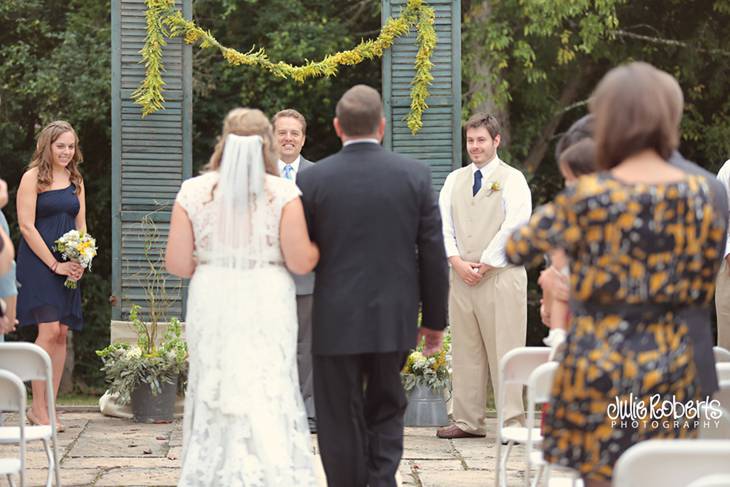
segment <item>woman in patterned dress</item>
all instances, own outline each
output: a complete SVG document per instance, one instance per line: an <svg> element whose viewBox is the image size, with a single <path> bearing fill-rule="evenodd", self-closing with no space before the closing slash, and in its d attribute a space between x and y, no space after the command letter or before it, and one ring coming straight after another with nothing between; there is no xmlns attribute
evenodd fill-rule
<svg viewBox="0 0 730 487"><path fill-rule="evenodd" d="M553 202L537 210L528 225L515 232L505 248L508 259L514 264L539 263L544 252L562 247L570 259L571 277L572 319L564 353L552 388L553 397L545 418L543 451L548 462L578 469L589 487L610 485L613 467L620 455L634 443L653 438L687 438L695 435L693 422L654 421L664 400L689 403L700 399L692 348L683 312L689 306L705 304L712 299L726 217L714 212L709 187L702 176L690 176L665 162L678 144L679 134L667 100L657 88L658 70L644 63L634 63L613 69L600 82L593 95L590 107L596 118L597 161L603 172L581 178L578 183L559 194ZM614 404L636 405L641 401L648 406L649 416L612 420Z"/></svg>

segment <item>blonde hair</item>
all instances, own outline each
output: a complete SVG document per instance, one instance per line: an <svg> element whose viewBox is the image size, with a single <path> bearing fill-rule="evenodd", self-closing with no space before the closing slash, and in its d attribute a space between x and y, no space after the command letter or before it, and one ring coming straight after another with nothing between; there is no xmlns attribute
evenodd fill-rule
<svg viewBox="0 0 730 487"><path fill-rule="evenodd" d="M39 190L47 189L52 185L53 179L53 167L52 144L64 133L71 132L74 136L75 141L74 154L69 163L66 167L70 174L70 181L75 187L75 193L78 193L83 182L83 178L78 168L82 162L83 158L79 145L79 139L77 134L69 122L59 120L52 122L45 127L43 129L38 136L35 150L28 166L29 169L38 168L37 185Z"/></svg>
<svg viewBox="0 0 730 487"><path fill-rule="evenodd" d="M260 135L263 141L263 157L266 173L277 176L279 175L278 166L278 155L274 139L272 126L265 114L258 109L242 108L235 108L228 113L224 120L222 133L219 138L208 164L204 167L204 171L215 171L220 168L226 137L230 134L241 136Z"/></svg>

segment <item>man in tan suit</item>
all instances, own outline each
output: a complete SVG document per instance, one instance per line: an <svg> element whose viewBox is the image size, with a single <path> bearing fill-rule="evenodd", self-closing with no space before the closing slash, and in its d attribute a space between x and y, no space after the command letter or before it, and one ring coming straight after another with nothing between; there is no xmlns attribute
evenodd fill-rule
<svg viewBox="0 0 730 487"><path fill-rule="evenodd" d="M527 314L527 276L524 267L508 266L503 251L505 242L514 230L528 221L531 214L531 194L523 174L500 160L496 152L500 142L499 123L492 115L476 113L465 124L468 153L472 164L453 172L448 176L442 189L439 202L442 215L445 246L451 267L449 305L449 318L453 340L453 424L437 431L439 438L485 437L487 386L489 376L496 392L498 381L497 367L502 356L512 349L525 345ZM504 416L510 423L525 421L520 387L509 386L506 391Z"/></svg>

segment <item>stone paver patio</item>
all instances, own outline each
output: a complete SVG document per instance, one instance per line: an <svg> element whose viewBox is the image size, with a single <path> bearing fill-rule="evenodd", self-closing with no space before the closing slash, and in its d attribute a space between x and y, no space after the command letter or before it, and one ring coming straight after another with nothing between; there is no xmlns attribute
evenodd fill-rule
<svg viewBox="0 0 730 487"><path fill-rule="evenodd" d="M97 412L79 409L62 411L61 418L67 430L59 435L59 453L61 457L61 473L63 486L176 486L179 473L182 438L180 420L170 424L138 424L129 420L106 417ZM491 433L486 439L443 440L436 438L434 428L406 428L404 456L400 468L401 485L405 487L464 487L493 485L496 449L493 431L496 420L490 419ZM29 447L27 463L26 486L44 485L47 473L45 455L39 442L31 442ZM508 486L521 486L523 477L523 451L519 446L514 451L508 467ZM16 455L12 447L0 446L0 457ZM12 425L13 416L8 414L5 425ZM316 437L312 439L316 452Z"/></svg>

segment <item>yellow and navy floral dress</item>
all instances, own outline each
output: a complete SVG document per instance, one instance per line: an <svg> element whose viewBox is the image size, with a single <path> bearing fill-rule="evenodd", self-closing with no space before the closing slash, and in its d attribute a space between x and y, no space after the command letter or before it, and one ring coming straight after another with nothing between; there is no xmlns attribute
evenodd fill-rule
<svg viewBox="0 0 730 487"><path fill-rule="evenodd" d="M686 307L711 302L714 290L714 279L720 264L719 251L725 230L725 219L713 211L709 186L701 176L691 176L679 182L663 184L630 184L619 181L607 172L581 178L574 187L564 190L553 202L538 209L527 226L516 231L506 245L506 257L514 264L539 264L549 248L564 248L571 261L571 308L573 315L564 353L554 381L551 400L544 422L544 455L549 462L575 468L588 478L610 479L616 459L631 445L650 438L679 438L694 436L696 423L689 421L666 421L670 416L662 417L659 409L666 400L686 403L700 399L690 341L682 313ZM644 420L635 422L630 414L617 419L617 401L624 405L635 405L642 401L655 413L635 416Z"/></svg>

